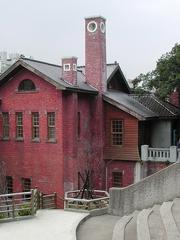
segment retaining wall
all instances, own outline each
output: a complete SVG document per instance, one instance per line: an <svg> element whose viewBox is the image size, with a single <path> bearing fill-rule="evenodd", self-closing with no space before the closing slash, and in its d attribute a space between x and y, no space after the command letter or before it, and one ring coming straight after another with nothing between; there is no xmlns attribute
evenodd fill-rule
<svg viewBox="0 0 180 240"><path fill-rule="evenodd" d="M109 213L115 215L123 216L132 213L133 211L151 207L155 204L161 204L162 202L172 200L177 197L180 197L180 161L144 179L137 183L124 188L110 188L110 198Z"/></svg>

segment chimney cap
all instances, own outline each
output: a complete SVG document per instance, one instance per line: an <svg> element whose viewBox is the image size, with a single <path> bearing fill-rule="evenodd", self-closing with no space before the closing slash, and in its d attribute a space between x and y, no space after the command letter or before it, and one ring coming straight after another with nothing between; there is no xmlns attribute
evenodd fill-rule
<svg viewBox="0 0 180 240"><path fill-rule="evenodd" d="M79 59L75 56L64 56L66 57L62 57L62 59Z"/></svg>
<svg viewBox="0 0 180 240"><path fill-rule="evenodd" d="M100 15L97 15L93 16L85 17L85 20L91 19L95 19L100 18L104 20L105 22L106 20L107 19Z"/></svg>

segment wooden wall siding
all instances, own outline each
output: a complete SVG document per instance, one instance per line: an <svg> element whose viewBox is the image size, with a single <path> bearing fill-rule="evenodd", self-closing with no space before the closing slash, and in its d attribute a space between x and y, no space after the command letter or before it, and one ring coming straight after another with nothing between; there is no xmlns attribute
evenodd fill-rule
<svg viewBox="0 0 180 240"><path fill-rule="evenodd" d="M104 159L112 159L123 160L136 161L140 160L140 158L138 148L138 120L132 116L126 113L107 103L105 105L105 140L104 155ZM113 119L119 119L123 120L123 145L121 146L112 146L111 141L111 120Z"/></svg>

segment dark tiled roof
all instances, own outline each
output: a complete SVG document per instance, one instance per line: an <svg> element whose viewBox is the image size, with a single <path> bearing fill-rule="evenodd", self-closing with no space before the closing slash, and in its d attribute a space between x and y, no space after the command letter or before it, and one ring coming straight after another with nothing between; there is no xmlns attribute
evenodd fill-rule
<svg viewBox="0 0 180 240"><path fill-rule="evenodd" d="M160 100L153 95L147 95L141 96L129 94L124 93L116 91L107 91L104 95L104 100L110 103L124 111L127 112L140 120L143 120L155 118L163 118L165 119L171 117L177 118L175 117L180 116L180 109L170 104L171 103L164 102Z"/></svg>
<svg viewBox="0 0 180 240"><path fill-rule="evenodd" d="M84 74L80 71L77 71L77 84L76 86L69 83L64 79L62 79L62 67L58 65L51 64L44 62L34 60L30 59L23 59L20 61L22 61L34 68L53 80L57 83L67 88L77 89L81 89L87 91L97 92L97 90L91 86L86 83Z"/></svg>
<svg viewBox="0 0 180 240"><path fill-rule="evenodd" d="M134 99L140 103L148 109L155 113L158 117L172 117L178 115L180 115L180 109L169 103L161 100L153 95L154 94L148 94L146 95L131 95Z"/></svg>

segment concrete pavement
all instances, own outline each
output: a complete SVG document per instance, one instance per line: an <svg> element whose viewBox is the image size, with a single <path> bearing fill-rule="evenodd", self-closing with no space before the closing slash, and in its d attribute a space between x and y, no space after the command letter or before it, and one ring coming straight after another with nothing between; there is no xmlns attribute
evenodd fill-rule
<svg viewBox="0 0 180 240"><path fill-rule="evenodd" d="M114 216L106 214L105 215L93 217L90 218L86 221L78 228L77 235L77 240L112 240L112 235L114 227L116 223L120 218L119 216Z"/></svg>
<svg viewBox="0 0 180 240"><path fill-rule="evenodd" d="M83 218L87 216L87 214L83 213L68 212L61 210L53 209L55 210L38 210L36 217L30 219L17 221L6 223L0 223L0 240L25 240L23 239L30 240L76 240L76 228L79 223Z"/></svg>

